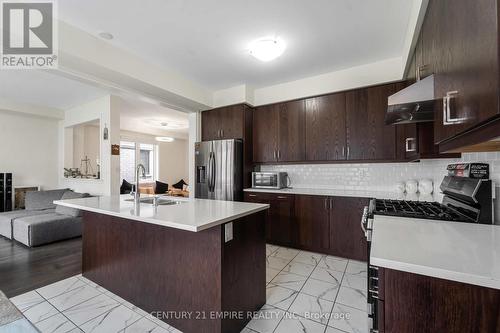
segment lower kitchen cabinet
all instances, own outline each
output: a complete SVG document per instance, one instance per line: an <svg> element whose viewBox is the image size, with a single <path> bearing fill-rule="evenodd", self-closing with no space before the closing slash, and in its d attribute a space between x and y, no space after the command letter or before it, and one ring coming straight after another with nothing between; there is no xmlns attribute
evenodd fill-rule
<svg viewBox="0 0 500 333"><path fill-rule="evenodd" d="M297 228L298 240L296 245L300 248L312 251L323 252L329 253L329 230L330 208L330 197L318 196L296 195L295 210Z"/></svg>
<svg viewBox="0 0 500 333"><path fill-rule="evenodd" d="M394 333L435 332L458 333L495 333L500 332L500 290L410 273L388 269L383 269L384 273L383 278L379 277L379 288L384 287L384 300L378 302L379 332Z"/></svg>
<svg viewBox="0 0 500 333"><path fill-rule="evenodd" d="M364 206L368 205L368 199L364 198L305 195L284 195L272 193L254 192L245 192L245 201L270 204L266 229L266 238L269 243L338 256L350 259L367 261L367 242L360 227L360 223Z"/></svg>
<svg viewBox="0 0 500 333"><path fill-rule="evenodd" d="M369 199L364 198L346 197L334 197L330 214L330 227L329 234L330 238L329 245L330 254L337 256L362 261L367 261L367 244L365 236L360 226L363 210L369 203Z"/></svg>
<svg viewBox="0 0 500 333"><path fill-rule="evenodd" d="M270 205L266 227L266 241L269 243L285 246L292 246L295 244L296 236L294 218L294 195L280 195L269 193L245 193L245 202L265 203Z"/></svg>

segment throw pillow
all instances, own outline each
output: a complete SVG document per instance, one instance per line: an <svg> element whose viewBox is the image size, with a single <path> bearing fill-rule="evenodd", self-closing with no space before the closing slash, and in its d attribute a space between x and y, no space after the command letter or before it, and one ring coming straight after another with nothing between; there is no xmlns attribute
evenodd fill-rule
<svg viewBox="0 0 500 333"><path fill-rule="evenodd" d="M128 194L132 191L134 186L130 183L124 179L123 178L122 184L120 188L120 194Z"/></svg>
<svg viewBox="0 0 500 333"><path fill-rule="evenodd" d="M188 185L182 178L180 181L175 184L172 185L173 188L174 186L174 188L182 190L184 186L184 185Z"/></svg>
<svg viewBox="0 0 500 333"><path fill-rule="evenodd" d="M167 193L168 189L168 185L169 184L158 181L156 181L155 192L155 194L163 194Z"/></svg>

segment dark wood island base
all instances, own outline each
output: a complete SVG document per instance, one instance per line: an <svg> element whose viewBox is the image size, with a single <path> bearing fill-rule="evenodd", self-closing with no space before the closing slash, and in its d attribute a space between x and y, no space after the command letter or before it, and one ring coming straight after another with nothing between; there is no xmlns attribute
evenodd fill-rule
<svg viewBox="0 0 500 333"><path fill-rule="evenodd" d="M193 232L101 214L89 212L84 212L83 243L83 276L91 280L167 323L186 333L232 333L241 331L250 319L249 313L260 309L265 304L265 225L266 213L262 211L233 221L233 240L225 242L224 224L198 232Z"/></svg>

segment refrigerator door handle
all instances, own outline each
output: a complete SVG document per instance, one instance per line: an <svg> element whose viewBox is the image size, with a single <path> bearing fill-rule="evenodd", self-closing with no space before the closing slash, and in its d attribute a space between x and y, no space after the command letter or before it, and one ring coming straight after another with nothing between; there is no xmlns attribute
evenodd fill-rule
<svg viewBox="0 0 500 333"><path fill-rule="evenodd" d="M208 191L211 192L212 192L212 173L213 171L212 166L212 162L213 154L211 151L209 154L209 159L207 167L207 173Z"/></svg>
<svg viewBox="0 0 500 333"><path fill-rule="evenodd" d="M211 172L211 176L210 174L211 180L211 187L210 191L213 192L214 192L215 188L216 174L216 169L215 154L216 153L212 152L210 154L210 161L211 167L210 165Z"/></svg>

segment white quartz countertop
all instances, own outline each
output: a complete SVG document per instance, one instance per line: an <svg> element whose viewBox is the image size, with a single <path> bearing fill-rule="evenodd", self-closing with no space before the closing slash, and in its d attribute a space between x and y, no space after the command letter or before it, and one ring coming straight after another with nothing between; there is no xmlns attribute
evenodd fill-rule
<svg viewBox="0 0 500 333"><path fill-rule="evenodd" d="M407 200L434 201L434 197L432 195L406 194L399 194L395 192L383 191L357 190L334 189L320 188L295 188L273 189L264 189L248 188L243 190L246 192L287 194L310 195L330 196L349 197L372 198L382 199Z"/></svg>
<svg viewBox="0 0 500 333"><path fill-rule="evenodd" d="M500 290L500 225L483 225L468 223L448 222L429 220L422 220L375 215L373 223L373 234L370 259L371 265L402 271L492 288Z"/></svg>
<svg viewBox="0 0 500 333"><path fill-rule="evenodd" d="M129 195L117 195L115 196L107 196L54 201L54 204L87 211L109 215L117 217L179 229L196 232L204 230L269 208L268 204L261 204L227 201L170 197L164 197L180 203L173 205L160 205L155 208L153 204L142 203L136 208L134 202L124 200L132 197ZM142 199L149 196L141 196Z"/></svg>

